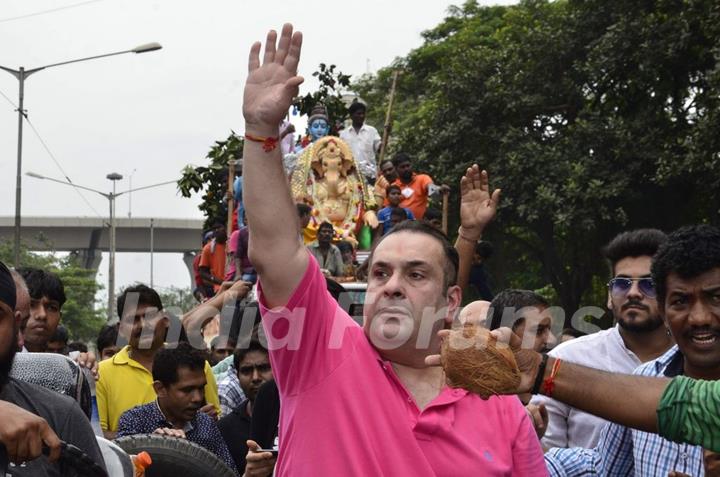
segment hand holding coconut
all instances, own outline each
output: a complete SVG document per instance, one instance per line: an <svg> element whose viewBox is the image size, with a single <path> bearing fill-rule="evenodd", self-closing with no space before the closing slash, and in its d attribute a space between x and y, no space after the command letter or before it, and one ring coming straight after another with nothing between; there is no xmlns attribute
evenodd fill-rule
<svg viewBox="0 0 720 477"><path fill-rule="evenodd" d="M441 355L429 355L425 361L427 365L444 367L449 387L459 387L478 394L484 399L497 394L518 394L530 392L535 381L543 355L530 349L521 349L521 339L508 328L501 328L491 331L472 323L468 323L461 328L450 330L442 330L437 334L442 338Z"/></svg>

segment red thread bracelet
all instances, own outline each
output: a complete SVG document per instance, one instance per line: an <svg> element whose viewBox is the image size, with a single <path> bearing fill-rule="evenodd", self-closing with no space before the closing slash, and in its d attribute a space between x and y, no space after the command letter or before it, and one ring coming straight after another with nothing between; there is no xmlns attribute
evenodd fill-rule
<svg viewBox="0 0 720 477"><path fill-rule="evenodd" d="M554 380L559 370L562 360L556 358L554 362L552 367L550 376L546 378L543 382L543 394L551 398L554 391L555 384Z"/></svg>
<svg viewBox="0 0 720 477"><path fill-rule="evenodd" d="M246 133L244 137L248 140L256 142L262 143L264 152L269 152L273 151L277 146L279 142L279 137L262 137L256 136Z"/></svg>

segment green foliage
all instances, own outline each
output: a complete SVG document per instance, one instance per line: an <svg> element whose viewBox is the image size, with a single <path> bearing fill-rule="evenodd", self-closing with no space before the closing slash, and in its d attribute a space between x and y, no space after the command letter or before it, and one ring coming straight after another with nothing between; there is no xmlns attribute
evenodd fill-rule
<svg viewBox="0 0 720 477"><path fill-rule="evenodd" d="M98 331L105 324L104 311L96 306L95 297L98 291L104 287L95 280L96 271L80 268L72 256L59 257L54 253L33 253L23 246L21 250L21 266L40 268L57 274L64 286L67 299L62 308L62 317L61 322L68 330L71 340L87 341L96 338ZM11 241L0 242L0 260L11 265L13 258L13 245Z"/></svg>
<svg viewBox="0 0 720 477"><path fill-rule="evenodd" d="M318 71L313 72L312 76L317 77L321 85L318 90L295 99L293 105L301 115L310 115L313 108L319 103L324 104L327 109L330 120L331 130L331 134L337 135L338 128L348 116L348 112L347 108L342 100L342 89L347 89L350 85L350 76L343 73L336 69L336 65L327 65L324 63L320 63Z"/></svg>
<svg viewBox="0 0 720 477"><path fill-rule="evenodd" d="M171 286L171 287L158 290L164 309L176 308L180 310L185 314L199 304L195 299L190 288L183 288Z"/></svg>
<svg viewBox="0 0 720 477"><path fill-rule="evenodd" d="M400 68L391 151L404 150L417 157L416 169L429 172L437 181L457 186L458 179L468 165L476 162L490 171L492 186L504 189L498 219L488 234L499 250L488 266L498 288L509 286L538 289L550 284L569 316L587 299L601 301L587 304L603 305L597 283L604 283L608 275L599 251L618 231L642 227L655 227L667 230L698 221L719 223L720 183L720 49L720 3L707 0L668 0L653 2L562 1L528 0L510 7L481 7L474 0L450 9L445 21L423 34L425 44L372 76L363 77L353 86L374 108L369 111L369 120L379 124L393 70Z"/></svg>
<svg viewBox="0 0 720 477"><path fill-rule="evenodd" d="M189 197L200 192L202 201L198 209L206 216L205 229L209 229L216 218L225 221L227 212L228 168L229 160L242 159L244 139L231 130L230 136L225 141L216 141L205 158L209 160L209 166L196 166L188 165L183 169L181 178L178 182L178 187L183 197ZM236 164L236 173L241 170L241 166Z"/></svg>

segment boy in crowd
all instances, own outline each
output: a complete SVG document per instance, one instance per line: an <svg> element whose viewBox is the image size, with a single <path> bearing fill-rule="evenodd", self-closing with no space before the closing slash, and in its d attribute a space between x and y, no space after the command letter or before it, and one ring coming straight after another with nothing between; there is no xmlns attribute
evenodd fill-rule
<svg viewBox="0 0 720 477"><path fill-rule="evenodd" d="M111 358L118 352L120 348L118 345L118 330L119 324L116 323L112 325L104 325L98 334L96 345L100 361Z"/></svg>
<svg viewBox="0 0 720 477"><path fill-rule="evenodd" d="M391 218L391 213L394 208L399 208L402 200L401 188L398 185L394 184L387 187L387 198L389 205L379 210L377 214L378 220L383 225L382 234L383 235L387 234L390 230L393 224ZM404 215L403 219L415 220L413 213L407 208L401 208L400 210L404 211Z"/></svg>

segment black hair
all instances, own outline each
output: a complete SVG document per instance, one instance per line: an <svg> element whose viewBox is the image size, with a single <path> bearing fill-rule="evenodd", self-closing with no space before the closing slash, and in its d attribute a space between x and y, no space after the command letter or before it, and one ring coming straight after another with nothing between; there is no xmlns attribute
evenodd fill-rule
<svg viewBox="0 0 720 477"><path fill-rule="evenodd" d="M343 240L338 243L337 246L342 253L349 252L353 252L354 250L352 245L350 242Z"/></svg>
<svg viewBox="0 0 720 477"><path fill-rule="evenodd" d="M638 229L621 233L611 240L603 249L603 254L609 263L611 275L615 275L615 266L621 260L629 257L654 256L662 244L667 241L667 237L665 233L657 229Z"/></svg>
<svg viewBox="0 0 720 477"><path fill-rule="evenodd" d="M88 351L88 346L84 343L80 341L73 341L68 344L67 347L68 352L78 351L82 353L87 353Z"/></svg>
<svg viewBox="0 0 720 477"><path fill-rule="evenodd" d="M433 208L427 208L425 213L423 217L423 220L428 221L435 220L433 219L441 220L442 218L442 213L440 210Z"/></svg>
<svg viewBox="0 0 720 477"><path fill-rule="evenodd" d="M176 347L171 349L165 348L161 349L154 357L152 372L153 379L160 382L165 386L173 384L178 381L178 372L179 368L184 367L194 371L203 371L205 366L205 356L203 352L193 348L189 343L181 343Z"/></svg>
<svg viewBox="0 0 720 477"><path fill-rule="evenodd" d="M398 152L393 158L392 161L393 165L397 168L400 164L402 164L406 162L412 162L411 156L406 153L402 152Z"/></svg>
<svg viewBox="0 0 720 477"><path fill-rule="evenodd" d="M297 212L299 217L305 216L306 215L310 215L312 211L312 207L307 204L303 203L296 203Z"/></svg>
<svg viewBox="0 0 720 477"><path fill-rule="evenodd" d="M63 325L59 325L56 329L54 334L50 337L48 341L53 342L64 342L66 345L69 339L69 335L67 329Z"/></svg>
<svg viewBox="0 0 720 477"><path fill-rule="evenodd" d="M564 335L572 336L573 338L577 338L588 335L586 334L588 333L583 332L571 327L567 327L569 328L564 328L561 333L561 336Z"/></svg>
<svg viewBox="0 0 720 477"><path fill-rule="evenodd" d="M391 190L396 190L401 193L401 189L398 185L394 184L390 184L386 189L386 193L389 197Z"/></svg>
<svg viewBox="0 0 720 477"><path fill-rule="evenodd" d="M443 285L445 289L456 284L459 265L459 258L457 250L453 247L445 234L427 223L422 221L416 221L406 220L396 225L385 235L380 240L373 250L368 258L370 264L372 264L374 249L388 237L400 232L406 232L423 234L428 235L438 241L441 245L444 253L445 259L444 269L445 269L444 283Z"/></svg>
<svg viewBox="0 0 720 477"><path fill-rule="evenodd" d="M326 277L326 288L335 301L339 302L341 296L346 290L341 284L330 278Z"/></svg>
<svg viewBox="0 0 720 477"><path fill-rule="evenodd" d="M657 294L657 302L663 307L667 291L667 278L670 273L674 273L684 279L690 279L716 268L720 268L720 229L714 226L704 224L684 227L670 234L667 240L660 248L654 257L651 269L652 276Z"/></svg>
<svg viewBox="0 0 720 477"><path fill-rule="evenodd" d="M318 227L318 233L321 229L326 228L330 228L334 233L334 228L332 224L330 222L324 221Z"/></svg>
<svg viewBox="0 0 720 477"><path fill-rule="evenodd" d="M252 339L252 332L260 323L261 319L258 301L253 301L245 304L241 299L235 302L232 319L229 329L228 336L234 338L237 343L243 344L247 340ZM244 323L251 320L253 325L248 328ZM245 333L240 332L251 329L250 337Z"/></svg>
<svg viewBox="0 0 720 477"><path fill-rule="evenodd" d="M137 293L138 295L137 306L144 305L151 307L156 307L158 312L163 309L162 302L157 292L153 289L143 284L138 284L126 288L117 299L117 310L118 316L122 320L125 302L129 293Z"/></svg>
<svg viewBox="0 0 720 477"><path fill-rule="evenodd" d="M28 290L31 298L38 300L44 296L51 300L57 301L61 308L66 301L66 297L63 284L59 277L55 274L38 268L28 267L18 269L18 271L27 284Z"/></svg>
<svg viewBox="0 0 720 477"><path fill-rule="evenodd" d="M503 326L502 319L505 308L513 308L517 311L526 307L549 307L549 302L544 298L538 294L530 290L514 289L506 289L497 294L493 299L490 306L490 311L492 311L490 327L491 330ZM511 325L514 326L523 319L521 317Z"/></svg>
<svg viewBox="0 0 720 477"><path fill-rule="evenodd" d="M111 325L104 325L99 332L97 337L96 344L98 354L101 354L104 349L115 345L117 341L119 324L117 323Z"/></svg>
<svg viewBox="0 0 720 477"><path fill-rule="evenodd" d="M215 349L221 344L225 344L226 346L230 346L235 347L237 343L237 339L231 336L226 337L222 342L221 339L224 338L220 335L216 335L218 336L213 337L210 343L211 350Z"/></svg>
<svg viewBox="0 0 720 477"><path fill-rule="evenodd" d="M233 365L236 371L239 369L240 362L242 361L249 352L256 351L268 354L268 350L257 340L251 340L247 347L240 348L235 350L233 354Z"/></svg>
<svg viewBox="0 0 720 477"><path fill-rule="evenodd" d="M494 252L494 248L491 242L485 240L477 242L475 249L475 253L479 255L484 260L488 259L492 256Z"/></svg>
<svg viewBox="0 0 720 477"><path fill-rule="evenodd" d="M356 111L360 110L367 111L367 106L363 103L358 101L354 101L349 107L347 112L351 115L355 113Z"/></svg>

